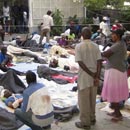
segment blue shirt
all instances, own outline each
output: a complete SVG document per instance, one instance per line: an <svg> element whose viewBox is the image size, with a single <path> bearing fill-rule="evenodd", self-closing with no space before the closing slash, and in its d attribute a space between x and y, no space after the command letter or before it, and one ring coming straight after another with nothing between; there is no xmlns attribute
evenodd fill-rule
<svg viewBox="0 0 130 130"><path fill-rule="evenodd" d="M6 55L0 52L0 64L6 59Z"/></svg>
<svg viewBox="0 0 130 130"><path fill-rule="evenodd" d="M9 97L4 101L7 106L8 106L8 103L11 102L11 103L15 102L15 99L16 98L17 99L23 98L24 97L20 94L15 94L15 97L14 99L14 96L11 96Z"/></svg>

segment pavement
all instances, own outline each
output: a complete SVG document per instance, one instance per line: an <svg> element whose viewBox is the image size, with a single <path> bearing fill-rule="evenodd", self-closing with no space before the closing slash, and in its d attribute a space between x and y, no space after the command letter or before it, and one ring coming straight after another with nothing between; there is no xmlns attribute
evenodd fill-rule
<svg viewBox="0 0 130 130"><path fill-rule="evenodd" d="M90 130L130 130L130 119L124 117L122 121L116 122L112 122L111 119L113 117L108 116L106 113L106 112L100 110L100 105L97 105L96 108L96 123L93 127L92 125ZM79 115L77 114L78 115L74 115L72 119L68 121L64 122L59 122L57 126L54 122L52 125L52 126L51 130L80 130L80 129L75 127L75 122L78 121L79 121ZM24 127L21 129L18 130L32 130Z"/></svg>
<svg viewBox="0 0 130 130"><path fill-rule="evenodd" d="M105 111L101 111L100 109L102 105L103 104L98 103L96 106L96 124L93 126L91 126L91 130L130 130L130 118L128 118L124 117L122 121L117 122L113 122L111 121L111 117L107 115ZM75 127L75 122L78 121L79 121L79 115L77 114L73 116L71 120L64 122L60 122L56 125L57 124L53 123L52 126L51 130L81 130ZM15 37L19 35L20 36L23 38L25 38L27 34L13 34L10 36L11 35L7 35L4 37L6 38L4 39L8 41L12 39L12 37ZM23 128L17 129L20 130L28 130L30 129L26 126L21 127ZM130 113L130 110L127 112Z"/></svg>

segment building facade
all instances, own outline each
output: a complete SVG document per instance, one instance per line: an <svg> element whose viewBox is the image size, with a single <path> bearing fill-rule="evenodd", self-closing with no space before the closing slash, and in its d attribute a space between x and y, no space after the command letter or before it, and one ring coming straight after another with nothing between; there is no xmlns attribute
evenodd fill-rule
<svg viewBox="0 0 130 130"><path fill-rule="evenodd" d="M85 11L83 5L83 0L29 0L28 2L30 13L29 26L31 30L32 28L32 31L36 29L38 25L42 22L42 18L45 13L49 10L56 11L54 10L58 9L62 12L63 16L64 14L63 23L65 26L66 22L70 16L74 16L76 14L78 18L83 18L85 14L84 13Z"/></svg>

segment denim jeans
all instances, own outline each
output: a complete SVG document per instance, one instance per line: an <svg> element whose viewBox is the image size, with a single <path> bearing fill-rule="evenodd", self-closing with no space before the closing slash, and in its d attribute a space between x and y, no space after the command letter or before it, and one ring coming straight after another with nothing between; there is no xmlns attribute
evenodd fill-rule
<svg viewBox="0 0 130 130"><path fill-rule="evenodd" d="M32 112L31 111L27 112L23 112L21 109L17 108L15 111L15 114L18 119L28 126L33 130L44 130L39 126L35 125L32 120Z"/></svg>

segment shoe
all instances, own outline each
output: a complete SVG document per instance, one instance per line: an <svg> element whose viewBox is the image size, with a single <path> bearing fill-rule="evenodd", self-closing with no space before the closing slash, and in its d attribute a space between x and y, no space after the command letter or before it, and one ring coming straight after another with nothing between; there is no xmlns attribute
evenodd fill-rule
<svg viewBox="0 0 130 130"><path fill-rule="evenodd" d="M96 119L95 119L91 121L91 125L95 125L96 123Z"/></svg>
<svg viewBox="0 0 130 130"><path fill-rule="evenodd" d="M84 125L80 122L75 122L75 126L78 128L85 129L86 130L90 130L91 127L86 125Z"/></svg>

